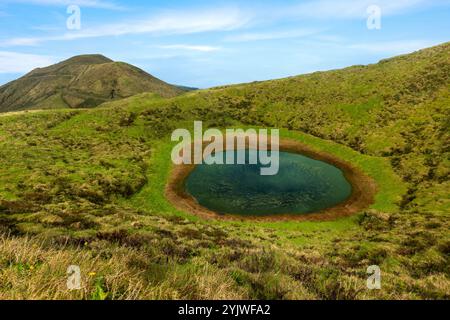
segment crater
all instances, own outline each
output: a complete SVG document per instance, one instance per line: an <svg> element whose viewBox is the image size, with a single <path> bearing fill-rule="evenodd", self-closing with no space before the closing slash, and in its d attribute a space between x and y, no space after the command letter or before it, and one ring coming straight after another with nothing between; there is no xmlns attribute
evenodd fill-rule
<svg viewBox="0 0 450 320"><path fill-rule="evenodd" d="M287 220L328 220L351 215L364 209L374 202L376 186L373 180L354 166L330 154L315 151L308 146L292 140L280 140L280 165L278 174L273 176L264 176L260 174L261 164L205 165L181 165L174 168L166 189L166 196L173 205L180 210L189 212L204 218L235 220L260 220L264 221ZM224 150L217 153L216 157L225 157L237 150ZM247 149L246 153L247 159L258 150Z"/></svg>

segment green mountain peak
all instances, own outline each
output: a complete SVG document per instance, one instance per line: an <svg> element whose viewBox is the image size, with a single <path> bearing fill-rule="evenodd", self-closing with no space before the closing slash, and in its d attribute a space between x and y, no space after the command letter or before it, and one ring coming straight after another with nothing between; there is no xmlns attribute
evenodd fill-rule
<svg viewBox="0 0 450 320"><path fill-rule="evenodd" d="M184 92L182 88L165 83L142 70L126 63L116 62L100 54L89 54L76 56L44 68L37 68L19 79L0 87L0 112L16 111L34 109L83 108L95 107L107 101L119 99L145 92L155 93L163 97L173 97Z"/></svg>

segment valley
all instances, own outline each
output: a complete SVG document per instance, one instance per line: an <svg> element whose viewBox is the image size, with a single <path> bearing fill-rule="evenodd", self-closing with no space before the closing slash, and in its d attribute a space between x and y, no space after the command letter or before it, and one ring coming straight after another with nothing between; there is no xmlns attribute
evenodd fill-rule
<svg viewBox="0 0 450 320"><path fill-rule="evenodd" d="M381 61L376 64L315 73L283 79L184 92L172 88L163 94L140 87L120 98L91 105L59 105L46 98L37 98L21 94L31 108L44 110L0 115L0 299L448 299L450 292L449 270L450 158L450 43L445 44ZM166 191L177 169L171 161L173 130L186 127L194 134L193 122L202 120L205 128L272 128L280 130L280 138L298 143L310 150L349 164L373 182L374 190L370 204L351 213L318 218L273 220L217 219L207 215L197 215L174 203ZM79 265L82 272L83 290L66 291L66 270L69 265ZM367 267L378 264L382 271L382 290L369 290L366 285ZM8 105L0 97L0 110L26 110ZM0 95L18 84L0 87Z"/></svg>

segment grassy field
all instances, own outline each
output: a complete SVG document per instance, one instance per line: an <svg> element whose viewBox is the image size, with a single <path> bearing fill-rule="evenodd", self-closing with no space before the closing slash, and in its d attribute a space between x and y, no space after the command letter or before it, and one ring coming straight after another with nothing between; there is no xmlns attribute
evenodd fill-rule
<svg viewBox="0 0 450 320"><path fill-rule="evenodd" d="M316 299L448 299L450 295L449 266L450 243L449 226L449 78L449 44L366 67L358 67L273 81L191 92L171 99L164 99L152 94L143 94L87 110L53 110L0 116L0 299ZM375 204L352 217L320 222L260 222L205 220L175 209L164 196L164 189L172 169L170 133L177 128L192 128L193 120L203 120L207 127L227 128L244 127L280 127L282 137L299 141L313 148L336 156L352 164L374 179L378 187ZM66 269L71 265L79 265L82 273L82 291L68 291ZM368 290L366 268L374 263L382 269L382 290Z"/></svg>

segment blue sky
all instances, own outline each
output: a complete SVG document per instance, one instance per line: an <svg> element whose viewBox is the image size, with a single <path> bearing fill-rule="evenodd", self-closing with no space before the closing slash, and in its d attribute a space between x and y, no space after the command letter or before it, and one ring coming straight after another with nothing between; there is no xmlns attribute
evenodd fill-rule
<svg viewBox="0 0 450 320"><path fill-rule="evenodd" d="M321 70L327 70L358 64L375 63L381 59L450 41L450 0L286 0L207 1L81 0L0 0L0 85L14 79L37 67L45 66L79 54L100 53L113 59L131 63L170 83L203 88L220 85L278 78ZM81 12L81 30L68 30L66 22L69 17L66 10L71 4L79 5ZM370 30L367 26L368 17L367 8L376 4L381 11L381 29Z"/></svg>

